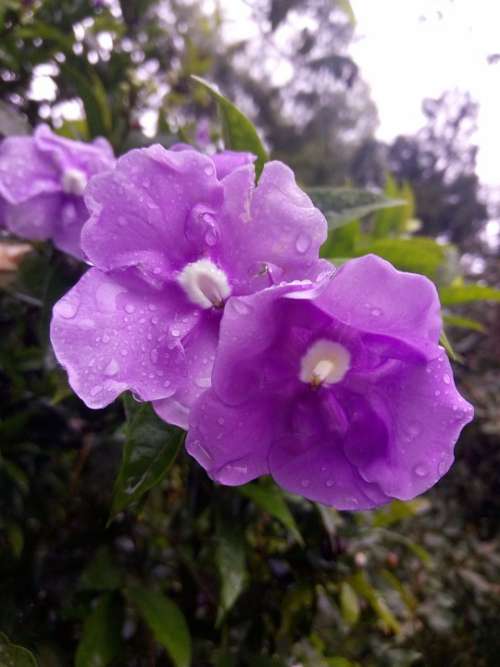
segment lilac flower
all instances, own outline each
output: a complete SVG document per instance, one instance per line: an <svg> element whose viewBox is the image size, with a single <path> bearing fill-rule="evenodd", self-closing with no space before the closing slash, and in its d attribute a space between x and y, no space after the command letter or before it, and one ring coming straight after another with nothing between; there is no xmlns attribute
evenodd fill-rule
<svg viewBox="0 0 500 667"><path fill-rule="evenodd" d="M82 194L90 177L114 166L113 150L105 139L97 139L92 143L73 141L53 134L47 126L41 125L35 131L33 136L16 136L6 138L0 146L0 198L5 201L4 221L9 230L20 237L36 240L52 239L58 248L81 259L80 238L81 229L88 216Z"/></svg>
<svg viewBox="0 0 500 667"><path fill-rule="evenodd" d="M268 473L285 489L339 509L369 509L395 498L407 500L431 487L449 470L453 460L453 447L463 426L472 418L472 407L458 394L445 352L438 344L441 325L439 300L433 284L424 277L397 271L388 262L372 255L346 262L332 277L313 284L306 282L275 286L249 296L232 298L225 309L212 379L212 387L200 397L191 412L186 448L216 481L230 485L240 485Z"/></svg>
<svg viewBox="0 0 500 667"><path fill-rule="evenodd" d="M279 162L268 162L256 187L253 167L248 155L225 154L211 158L192 150L168 151L158 145L133 151L118 160L115 171L94 177L87 188L86 201L91 217L82 231L82 247L94 266L54 308L51 336L56 355L68 373L72 388L91 408L103 407L128 388L141 399L151 401L164 420L186 428L189 409L198 396L209 387L220 322L226 301L232 295L246 295L285 279L315 278L322 265L317 259L319 247L326 237L326 220L297 186L292 171Z"/></svg>

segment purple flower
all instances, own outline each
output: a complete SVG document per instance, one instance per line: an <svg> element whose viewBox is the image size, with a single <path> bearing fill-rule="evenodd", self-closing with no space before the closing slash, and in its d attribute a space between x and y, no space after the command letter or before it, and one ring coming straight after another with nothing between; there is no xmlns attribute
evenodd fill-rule
<svg viewBox="0 0 500 667"><path fill-rule="evenodd" d="M223 318L211 386L196 403L191 412L187 442L188 451L216 481L230 485L240 485L268 473L286 490L339 509L369 509L395 498L407 500L427 490L447 472L453 462L453 447L463 426L472 419L473 409L456 391L448 358L438 343L441 328L440 305L434 285L423 276L399 272L383 259L371 255L345 263L333 276L313 284L306 282L278 285L245 297L231 297Z"/></svg>
<svg viewBox="0 0 500 667"><path fill-rule="evenodd" d="M111 147L105 139L98 138L92 143L73 141L56 135L44 124L35 129L34 136L16 136L6 138L0 146L0 196L5 202L4 221L9 230L20 237L36 240L52 239L55 245L62 250L81 259L80 238L81 228L88 217L88 213L82 195L90 177L113 167L115 161Z"/></svg>
<svg viewBox="0 0 500 667"><path fill-rule="evenodd" d="M253 165L245 153L236 161L231 153L210 158L193 150L168 151L157 145L132 151L117 161L115 171L94 177L87 188L86 201L91 215L82 232L82 248L94 266L54 308L51 335L55 354L68 373L71 387L92 408L105 406L127 388L143 400L153 401L156 411L167 421L186 428L190 406L209 386L222 313L230 295L246 295L283 280L315 278L323 264L317 260L319 248L326 237L326 220L297 186L292 171L279 162L268 162L256 187Z"/></svg>

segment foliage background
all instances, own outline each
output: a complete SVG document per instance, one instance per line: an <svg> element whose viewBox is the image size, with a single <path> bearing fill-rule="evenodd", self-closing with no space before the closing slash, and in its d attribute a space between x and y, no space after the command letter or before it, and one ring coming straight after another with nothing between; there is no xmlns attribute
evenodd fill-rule
<svg viewBox="0 0 500 667"><path fill-rule="evenodd" d="M500 316L497 293L464 286L473 282L499 286L498 249L484 242L483 229L494 204L483 200L475 170L476 149L470 142L477 107L471 99L451 91L424 103L427 123L420 132L385 145L374 139L377 112L348 47L355 27L346 1L255 0L252 5L260 39L228 44L224 37L224 12L217 4L173 0L101 1L77 0L0 1L0 135L22 133L43 120L73 139L107 135L117 152L158 141L167 146L180 139L220 147L220 128L211 94L188 78L194 73L212 80L252 118L272 155L289 163L327 215L333 230L323 253L336 261L374 250L404 269L425 273L440 287L449 336L459 360L456 369L462 391L475 406L477 417L461 438L455 467L435 489L413 503L397 503L372 513L339 513L282 493L265 479L236 491L214 486L181 449L171 469L156 469L140 490L163 478L151 491L119 502L113 490L125 443L167 442L170 453L179 446L178 434L154 420L147 407L128 399L122 404L91 412L71 393L48 345L47 330L51 305L81 274L83 267L40 243L15 273L0 273L0 632L0 664L62 667L179 665L320 667L442 665L487 667L497 665L500 646L497 623L500 606L499 480L500 450ZM405 206L376 210L377 197L367 197L372 214L360 220L352 185L384 189L386 198L406 200ZM294 67L293 83L283 88L271 75L276 51Z"/></svg>

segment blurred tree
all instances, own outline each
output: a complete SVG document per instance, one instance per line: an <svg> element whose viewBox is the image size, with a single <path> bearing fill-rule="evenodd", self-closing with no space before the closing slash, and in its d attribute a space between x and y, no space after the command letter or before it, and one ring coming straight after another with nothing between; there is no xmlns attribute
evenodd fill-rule
<svg viewBox="0 0 500 667"><path fill-rule="evenodd" d="M432 235L444 234L451 241L459 243L471 238L481 229L488 217L487 207L481 197L479 180L475 172L477 148L471 141L475 130L478 107L469 94L455 92L446 92L437 99L426 99L422 105L428 124L413 136L398 136L389 149L388 158L389 169L400 179L410 183L415 192L417 207L417 217L423 222L423 232Z"/></svg>

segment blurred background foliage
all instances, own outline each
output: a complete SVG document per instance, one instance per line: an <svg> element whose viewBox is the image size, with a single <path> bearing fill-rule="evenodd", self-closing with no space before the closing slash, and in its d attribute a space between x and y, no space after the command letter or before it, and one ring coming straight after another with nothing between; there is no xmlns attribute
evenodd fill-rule
<svg viewBox="0 0 500 667"><path fill-rule="evenodd" d="M234 40L219 3L182 0L0 0L0 135L25 133L42 120L71 138L109 137L118 155L133 146L189 140L203 149L223 146L212 92L189 78L194 74L212 81L254 121L270 155L289 163L329 220L331 232L322 254L336 262L376 251L403 269L424 273L437 283L443 303L447 336L452 343L461 390L476 407L477 418L460 439L456 466L434 490L411 503L394 503L373 513L340 513L282 493L266 479L235 490L215 487L182 450L181 434L156 419L149 408L128 398L102 411L90 411L71 392L48 346L47 329L52 303L77 280L84 267L40 243L15 271L1 271L0 316L0 665L55 667L156 666L273 667L431 666L484 667L498 666L500 595L500 447L500 330L498 245L484 233L487 220L498 214L494 198L486 198L475 172L476 149L471 140L478 108L472 99L452 91L424 103L426 124L416 135L397 137L390 146L374 138L378 114L349 48L356 22L346 0L255 0L250 3L259 38ZM292 68L293 77L284 87L276 77L276 59ZM153 461L150 447L162 450ZM130 450L140 453L131 464Z"/></svg>

